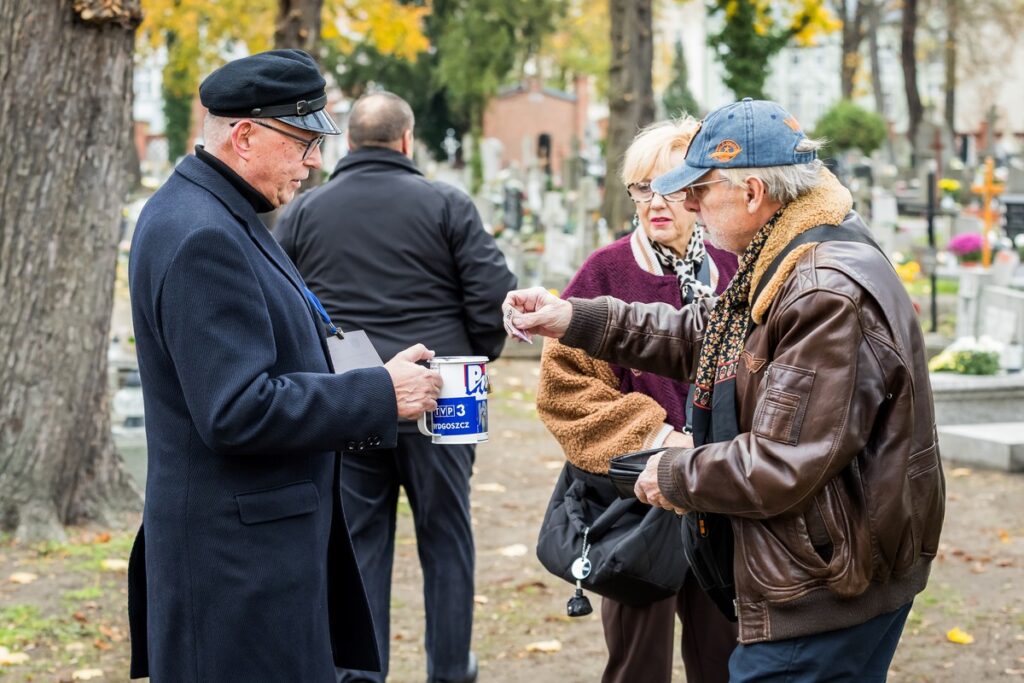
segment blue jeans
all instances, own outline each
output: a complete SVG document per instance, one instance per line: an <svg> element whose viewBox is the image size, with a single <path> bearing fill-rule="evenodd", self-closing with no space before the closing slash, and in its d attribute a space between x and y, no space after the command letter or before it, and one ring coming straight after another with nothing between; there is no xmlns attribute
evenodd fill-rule
<svg viewBox="0 0 1024 683"><path fill-rule="evenodd" d="M369 599L382 665L382 673L338 669L339 683L370 682L382 683L387 678L390 636L389 617L397 506L399 486L405 489L413 515L419 558L423 573L426 622L425 631L428 677L457 680L465 675L469 661L474 601L474 546L470 519L469 482L476 453L474 445L437 445L419 434L399 433L397 448L343 455L341 481L343 504L358 563Z"/></svg>
<svg viewBox="0 0 1024 683"><path fill-rule="evenodd" d="M862 624L829 632L779 641L739 645L729 659L730 683L805 683L836 682L865 683L884 682L912 603L908 603L896 611L880 615Z"/></svg>

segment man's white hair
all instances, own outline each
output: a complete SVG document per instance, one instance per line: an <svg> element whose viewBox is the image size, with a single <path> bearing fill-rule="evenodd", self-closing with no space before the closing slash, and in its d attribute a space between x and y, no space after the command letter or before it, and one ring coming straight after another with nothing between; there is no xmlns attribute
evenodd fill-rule
<svg viewBox="0 0 1024 683"><path fill-rule="evenodd" d="M204 147L208 150L216 150L224 146L227 142L231 133L231 119L206 113L203 124L203 141Z"/></svg>
<svg viewBox="0 0 1024 683"><path fill-rule="evenodd" d="M785 205L821 184L820 173L822 162L816 159L808 163L779 166L719 169L719 173L734 186L743 187L747 178L752 177L760 179L765 185L767 197ZM825 140L806 138L796 146L796 152L807 152L816 151L825 144Z"/></svg>

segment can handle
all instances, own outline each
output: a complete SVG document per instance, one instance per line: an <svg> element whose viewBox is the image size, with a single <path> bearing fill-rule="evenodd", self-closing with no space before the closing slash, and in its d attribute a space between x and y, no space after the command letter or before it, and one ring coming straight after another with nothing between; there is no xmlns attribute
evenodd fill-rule
<svg viewBox="0 0 1024 683"><path fill-rule="evenodd" d="M417 426L420 433L424 435L433 437L438 435L431 431L433 421L431 418L431 427L427 427L427 418L428 414L432 416L432 411L424 411L418 419L417 422Z"/></svg>

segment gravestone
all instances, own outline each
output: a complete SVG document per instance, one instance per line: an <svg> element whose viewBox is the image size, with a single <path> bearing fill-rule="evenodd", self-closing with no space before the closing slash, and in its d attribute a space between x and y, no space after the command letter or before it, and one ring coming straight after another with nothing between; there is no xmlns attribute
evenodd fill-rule
<svg viewBox="0 0 1024 683"><path fill-rule="evenodd" d="M957 297L957 316L956 337L974 337L978 336L982 320L981 316L982 306L981 300L983 288L991 283L992 275L987 269L977 268L961 268L960 273L959 289Z"/></svg>
<svg viewBox="0 0 1024 683"><path fill-rule="evenodd" d="M886 254L890 254L895 248L895 238L898 221L898 207L896 197L891 192L877 186L871 189L871 215L870 224L875 237Z"/></svg>
<svg viewBox="0 0 1024 683"><path fill-rule="evenodd" d="M981 234L983 227L983 223L981 219L975 216L964 214L960 214L953 217L952 222L951 237L954 236L967 233L972 233Z"/></svg>
<svg viewBox="0 0 1024 683"><path fill-rule="evenodd" d="M567 282L575 272L579 265L577 259L579 234L569 229L568 215L562 194L558 192L547 192L544 197L544 205L540 216L545 228L545 241L543 259L545 278L552 281L552 286L558 286L554 281Z"/></svg>
<svg viewBox="0 0 1024 683"><path fill-rule="evenodd" d="M1012 240L1016 240L1018 236L1024 235L1024 193L1014 193L1010 194L1004 194L1001 198L1005 213L1004 223L1004 227L1008 237Z"/></svg>
<svg viewBox="0 0 1024 683"><path fill-rule="evenodd" d="M938 428L939 446L943 459L959 463L1009 472L1017 472L1024 471L1024 423L1018 422L943 426Z"/></svg>
<svg viewBox="0 0 1024 683"><path fill-rule="evenodd" d="M497 182L501 169L503 145L497 138L485 138L481 143L482 168L484 185L489 187Z"/></svg>
<svg viewBox="0 0 1024 683"><path fill-rule="evenodd" d="M982 315L978 328L979 333L988 335L1004 344L1024 344L1024 291L1003 287L991 285L984 287L979 304Z"/></svg>
<svg viewBox="0 0 1024 683"><path fill-rule="evenodd" d="M455 165L457 152L463 145L455 138L455 130L452 128L448 128L444 139L442 142L442 146L447 156L447 163L451 166Z"/></svg>

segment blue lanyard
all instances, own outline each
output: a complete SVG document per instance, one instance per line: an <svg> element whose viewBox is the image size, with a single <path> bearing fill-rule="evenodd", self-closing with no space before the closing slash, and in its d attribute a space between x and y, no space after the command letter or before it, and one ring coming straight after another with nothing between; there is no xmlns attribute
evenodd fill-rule
<svg viewBox="0 0 1024 683"><path fill-rule="evenodd" d="M308 287L304 287L304 293L308 301L318 313L322 321L327 327L329 332L341 339L345 339L341 330L333 324L323 305L316 296Z"/></svg>

